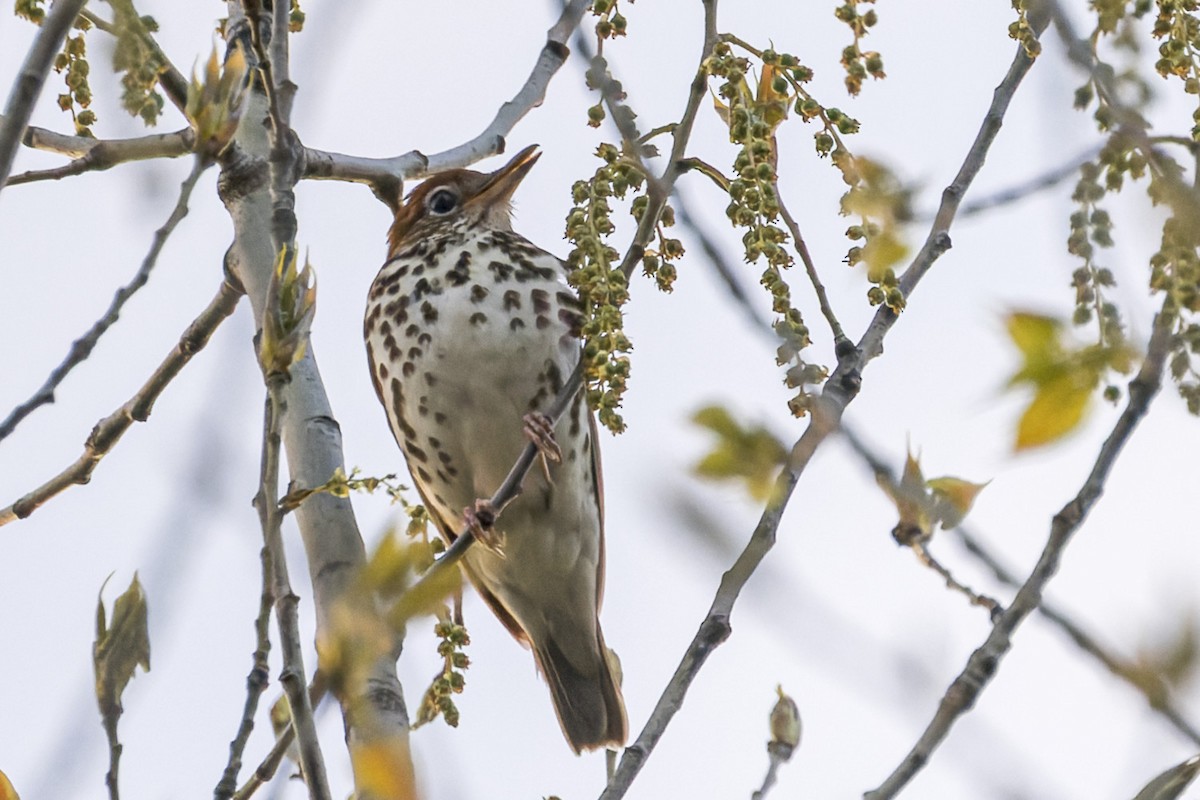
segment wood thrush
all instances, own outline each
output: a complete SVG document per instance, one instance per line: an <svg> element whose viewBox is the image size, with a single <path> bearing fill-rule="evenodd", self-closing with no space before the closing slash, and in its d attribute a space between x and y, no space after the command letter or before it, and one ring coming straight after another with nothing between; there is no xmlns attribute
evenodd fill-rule
<svg viewBox="0 0 1200 800"><path fill-rule="evenodd" d="M511 230L511 196L540 155L530 146L494 173L452 170L427 179L407 196L389 233L389 257L371 286L363 328L373 383L420 494L441 535L450 542L467 522L492 545L471 547L462 563L466 576L512 635L530 648L548 685L564 735L574 751L622 745L628 736L625 709L598 620L604 577L603 503L595 424L581 391L552 431L543 415L580 359L581 304L566 282L566 264ZM503 481L530 435L541 443L543 469L531 470L518 497L493 521L476 499L490 497Z"/></svg>

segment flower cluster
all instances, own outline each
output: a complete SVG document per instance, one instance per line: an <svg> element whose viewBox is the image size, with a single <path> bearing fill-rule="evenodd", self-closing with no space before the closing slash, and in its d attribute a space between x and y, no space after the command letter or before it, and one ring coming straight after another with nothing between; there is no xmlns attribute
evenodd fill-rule
<svg viewBox="0 0 1200 800"><path fill-rule="evenodd" d="M67 91L57 96L59 108L72 114L76 135L90 137L94 136L91 127L96 121L96 113L90 108L92 97L89 81L90 65L88 61L85 34L92 26L84 17L78 17L75 26L80 32L65 39L62 51L55 58L53 66L56 72L63 73Z"/></svg>
<svg viewBox="0 0 1200 800"><path fill-rule="evenodd" d="M130 115L140 117L146 125L154 125L164 106L163 96L156 88L159 75L166 66L163 56L150 39L150 35L158 30L157 22L151 17L139 15L129 0L120 0L110 3L114 12L114 25L117 35L116 47L113 52L113 68L122 74L122 106Z"/></svg>
<svg viewBox="0 0 1200 800"><path fill-rule="evenodd" d="M886 78L881 55L876 51L862 51L861 41L878 21L877 14L873 7L861 13L858 7L860 4L873 4L875 0L847 0L835 10L835 17L850 27L854 37L853 43L842 50L841 63L846 73L845 84L850 95L855 96L860 93L863 81L867 76L877 79Z"/></svg>
<svg viewBox="0 0 1200 800"><path fill-rule="evenodd" d="M1189 94L1200 96L1200 19L1194 13L1200 6L1195 0L1157 0L1158 12L1154 23L1153 36L1163 40L1159 47L1159 58L1155 64L1156 71L1164 77L1177 77L1184 81L1184 89ZM1192 139L1200 142L1200 106L1193 114L1193 125L1191 132Z"/></svg>
<svg viewBox="0 0 1200 800"><path fill-rule="evenodd" d="M574 246L567 259L570 270L568 280L579 293L584 308L584 320L582 326L584 377L589 405L596 410L601 423L617 434L624 430L624 423L618 411L630 371L628 352L633 348L623 329L623 307L629 298L627 276L621 271L618 252L605 241L616 230L612 220L611 198L623 199L631 189L638 189L645 183L645 177L636 163L624 157L614 144L601 144L595 154L604 162L589 180L576 181L572 188L573 206L566 219L566 237Z"/></svg>
<svg viewBox="0 0 1200 800"><path fill-rule="evenodd" d="M465 678L463 671L469 667L470 659L462 649L471 643L466 628L446 618L438 621L434 627L434 633L439 639L438 652L444 659L443 669L433 680L423 697L412 727L416 728L441 716L450 727L457 727L460 717L452 695L462 693L465 687Z"/></svg>
<svg viewBox="0 0 1200 800"><path fill-rule="evenodd" d="M626 35L627 27L627 18L619 12L619 0L593 0L590 9L593 15L599 18L596 24L595 29L598 38L602 43L604 39L614 38Z"/></svg>
<svg viewBox="0 0 1200 800"><path fill-rule="evenodd" d="M1027 55L1031 58L1035 58L1040 54L1041 45L1029 21L1029 14L1034 0L1012 0L1012 5L1018 14L1018 19L1010 24L1008 31L1010 38L1016 40L1022 44Z"/></svg>

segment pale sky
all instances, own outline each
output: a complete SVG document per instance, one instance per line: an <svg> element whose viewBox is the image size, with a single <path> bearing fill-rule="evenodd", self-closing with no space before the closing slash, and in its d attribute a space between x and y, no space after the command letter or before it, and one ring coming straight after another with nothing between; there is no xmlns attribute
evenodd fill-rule
<svg viewBox="0 0 1200 800"><path fill-rule="evenodd" d="M101 797L107 753L90 685L95 595L111 572L110 599L137 570L149 596L153 671L135 678L124 696L122 783L128 797L192 798L216 785L241 711L258 600L260 529L250 502L257 484L263 390L250 345L252 323L245 303L93 475L0 536L0 767L27 799ZM712 657L628 797L748 797L766 772L767 716L780 682L801 708L805 740L775 787L774 798L850 798L879 785L927 724L943 691L989 631L988 620L890 540L896 512L847 447L831 439L803 475L771 554L733 612L733 636ZM744 321L698 249L691 248L671 296L636 278L626 324L635 346L624 436L603 438L609 561L603 628L622 661L632 734L637 734L708 608L720 577L752 530L760 510L738 488L701 482L689 474L709 440L687 420L700 405L717 402L793 441L805 424L790 417L771 345ZM907 441L920 450L926 473L991 481L968 521L1023 576L1043 546L1053 514L1077 491L1118 412L1098 404L1079 433L1041 453L1013 456L1010 443L1023 398L1000 391L1017 363L1001 318L1016 307L1069 317L1075 261L1065 250L1072 181L1016 205L954 224L953 245L917 290L846 418L899 469ZM308 0L308 28L293 40L294 126L306 145L367 156L442 150L476 135L524 81L558 9L552 4L454 3L413 6ZM908 791L913 798L1131 798L1152 775L1195 751L1130 691L1037 617L1022 627L997 679ZM813 94L862 121L851 148L885 162L918 188L916 209L930 210L957 169L1014 54L1009 4L911 0L902 9L885 3L867 44L883 53L889 78L847 99L837 61L850 32L832 17L833 3L724 3L719 28L796 54L817 72ZM9 188L0 195L0 415L30 395L137 268L191 164L182 159ZM1048 595L1125 656L1170 636L1200 605L1194 512L1200 431L1168 385L1115 469L1105 495L1071 547ZM0 447L0 504L7 504L75 459L90 428L134 392L216 290L232 231L209 171L151 278L86 363ZM429 800L597 796L604 782L604 757L571 755L531 660L473 596L465 606L473 643L458 731L437 722L413 734L420 784ZM389 213L363 186L311 181L298 186L299 239L320 277L313 345L344 436L347 463L375 475L404 470L366 371L360 324L367 288L383 258ZM510 152L538 142L545 153L516 196L516 230L561 256L570 184L595 170L594 147L616 134L586 127L583 65L573 57L556 77L545 100L509 136ZM1051 37L1021 90L969 200L1023 182L1099 143L1089 116L1071 110L1072 91L1082 80ZM700 4L675 1L629 6L629 37L606 47L643 130L678 119L702 44ZM849 334L856 339L870 317L864 275L845 266L840 176L811 152L811 128L792 120L780 134L782 186ZM1143 287L1161 219L1134 191L1111 203L1117 247L1100 258L1116 272L1132 341L1144 346L1155 302ZM140 3L160 22L159 42L182 70L208 55L220 4ZM139 135L140 127L117 109L104 36L93 33L91 59L101 138ZM736 265L740 235L725 220L721 195L702 177L680 182L695 213ZM439 665L428 622L412 628L399 668L411 710ZM326 708L319 725L335 797L352 789L338 712ZM32 25L0 16L0 85L8 87L32 36ZM736 153L705 103L690 151L726 169ZM1003 602L1011 598L944 533L932 545L959 576ZM798 269L789 276L816 340L809 358L833 366L831 342ZM399 514L384 497L356 496L354 506L369 546ZM306 641L312 640L311 600L299 537L285 526ZM1191 108L1179 100L1152 107L1157 132L1187 132ZM33 123L66 132L71 121L54 106L60 78L52 75ZM253 766L271 745L265 713L270 689L245 761ZM14 171L57 165L61 158L22 150ZM713 548L680 509L726 536L726 549ZM769 309L752 264L741 275L764 313ZM918 221L906 233L915 251L928 229ZM1178 700L1200 717L1195 686ZM158 129L184 126L169 106Z"/></svg>

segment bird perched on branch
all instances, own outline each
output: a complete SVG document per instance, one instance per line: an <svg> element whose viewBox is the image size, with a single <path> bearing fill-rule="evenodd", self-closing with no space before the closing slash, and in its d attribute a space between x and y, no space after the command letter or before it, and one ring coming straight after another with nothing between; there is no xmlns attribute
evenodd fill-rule
<svg viewBox="0 0 1200 800"><path fill-rule="evenodd" d="M373 383L429 514L449 542L468 524L482 542L468 550L462 563L466 576L512 635L532 649L568 743L576 751L622 745L628 736L624 703L598 620L604 577L603 505L595 423L580 390L554 426L545 414L580 359L581 305L566 281L565 263L513 231L511 197L541 154L529 146L492 174L458 169L433 176L413 190L397 213L389 235L389 257L371 286L363 328ZM497 517L486 501L504 480L529 438L539 445L543 468L530 470L519 495Z"/></svg>

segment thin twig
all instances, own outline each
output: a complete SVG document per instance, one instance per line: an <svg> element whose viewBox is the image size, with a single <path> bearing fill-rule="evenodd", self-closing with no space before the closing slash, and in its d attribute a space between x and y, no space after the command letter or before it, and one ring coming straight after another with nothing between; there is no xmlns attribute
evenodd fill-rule
<svg viewBox="0 0 1200 800"><path fill-rule="evenodd" d="M813 406L810 424L791 450L788 461L774 485L772 496L747 544L731 568L723 576L714 601L636 742L625 750L617 774L600 796L601 800L615 800L622 798L685 698L688 689L709 655L729 635L729 614L744 585L774 543L779 523L799 477L822 442L838 427L845 409L861 388L861 370L882 352L882 342L898 316L888 308L880 308L853 350L845 349L838 354L838 364ZM953 182L945 189L935 222L924 246L899 280L907 298L935 262L950 247L949 230L962 197L976 176L995 138L1012 97L1032 63L1021 47L1017 57L997 90L981 128ZM710 0L705 8L715 12L715 0Z"/></svg>
<svg viewBox="0 0 1200 800"><path fill-rule="evenodd" d="M0 511L0 526L27 517L49 500L71 486L86 484L99 461L109 452L133 423L146 421L155 402L167 386L197 352L203 349L218 325L233 312L243 292L227 281L223 281L217 294L202 313L189 325L174 348L140 389L124 404L110 415L97 423L85 443L83 453L78 460L48 481Z"/></svg>
<svg viewBox="0 0 1200 800"><path fill-rule="evenodd" d="M504 152L508 134L528 112L542 104L549 83L570 54L566 43L577 26L589 4L589 0L571 0L556 23L548 31L546 41L526 82L511 100L502 105L494 118L480 134L463 144L429 156L415 150L401 155L387 158L369 158L305 148L305 178L342 180L370 185L380 199L395 211L401 203L401 181L420 178L453 168L467 166L489 156Z"/></svg>
<svg viewBox="0 0 1200 800"><path fill-rule="evenodd" d="M79 12L87 0L61 0L53 4L42 23L10 92L0 124L0 191L6 184L18 147L56 55Z"/></svg>
<svg viewBox="0 0 1200 800"><path fill-rule="evenodd" d="M79 138L88 143L84 152L67 164L54 168L30 171L11 176L7 185L11 186L45 180L57 180L93 171L103 171L122 163L159 158L175 158L191 152L194 145L194 132L188 127L175 132L127 139L99 140L82 137L63 137L67 140ZM33 141L47 141L32 135L32 127L23 139L27 145L34 146ZM75 147L70 142L59 139L56 143L64 147Z"/></svg>
<svg viewBox="0 0 1200 800"><path fill-rule="evenodd" d="M784 203L777 183L773 185L780 215L792 236L795 248L802 261L819 304L820 309L830 328L836 350L849 343L845 333L829 301L826 290L819 277L814 263L798 225Z"/></svg>
<svg viewBox="0 0 1200 800"><path fill-rule="evenodd" d="M214 791L214 797L218 800L230 798L236 790L238 775L241 769L243 752L253 728L259 701L269 682L269 666L268 659L270 648L269 625L271 609L273 604L271 552L265 545L261 551L262 578L259 609L254 625L256 644L252 657L252 667L247 679L247 696L238 730L230 745L230 755L224 772Z"/></svg>
<svg viewBox="0 0 1200 800"><path fill-rule="evenodd" d="M118 737L118 723L120 716L119 712L111 714L103 714L103 726L109 747L109 764L105 779L109 800L119 800L119 764L123 749Z"/></svg>
<svg viewBox="0 0 1200 800"><path fill-rule="evenodd" d="M886 800L897 795L928 762L955 722L972 707L996 673L1002 659L1011 648L1013 635L1022 622L1040 605L1045 587L1057 571L1065 548L1102 494L1109 474L1117 458L1160 389L1164 362L1169 348L1171 320L1163 314L1156 318L1146 357L1137 375L1130 384L1126 406L1101 448L1090 472L1077 494L1054 517L1047 542L1036 564L1007 609L998 618L985 642L972 653L965 667L946 691L933 718L905 758L878 788L864 795L865 800Z"/></svg>
<svg viewBox="0 0 1200 800"><path fill-rule="evenodd" d="M280 681L290 706L292 724L296 731L302 774L312 800L332 800L306 685L297 609L299 601L290 584L281 529L283 516L278 499L282 420L287 413L283 387L289 379L286 373L273 372L266 375L267 395L264 416L263 449L259 491L254 501L260 517L271 574L270 589L273 599L283 661Z"/></svg>
<svg viewBox="0 0 1200 800"><path fill-rule="evenodd" d="M125 303L146 284L166 242L178 224L187 214L190 197L198 180L208 165L197 158L191 172L181 185L178 199L168 219L155 233L149 250L131 281L117 291L104 315L92 325L84 335L74 341L65 358L50 374L44 383L30 398L13 409L0 424L0 441L7 437L23 419L39 407L54 402L55 391L71 370L87 358L103 334L116 322Z"/></svg>

